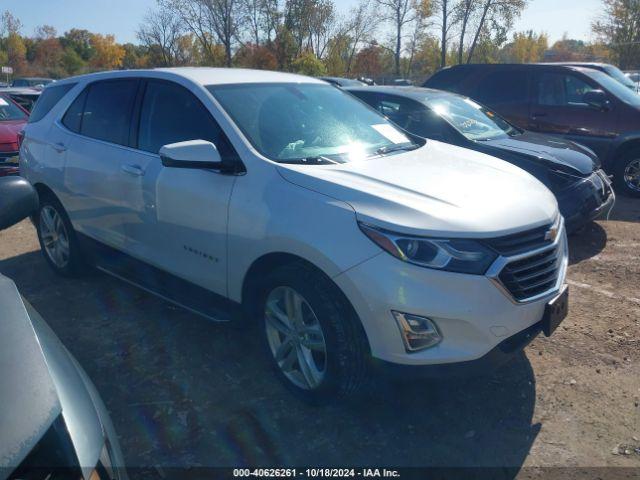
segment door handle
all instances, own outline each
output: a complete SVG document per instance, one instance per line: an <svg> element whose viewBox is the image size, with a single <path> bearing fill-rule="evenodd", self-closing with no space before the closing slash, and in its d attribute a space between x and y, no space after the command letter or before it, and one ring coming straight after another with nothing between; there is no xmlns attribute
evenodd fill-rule
<svg viewBox="0 0 640 480"><path fill-rule="evenodd" d="M547 116L547 113L533 113L531 117L531 118L535 120L535 119L545 117Z"/></svg>
<svg viewBox="0 0 640 480"><path fill-rule="evenodd" d="M128 164L124 164L121 166L121 170L126 173L135 176L143 176L145 172L144 171L139 165Z"/></svg>
<svg viewBox="0 0 640 480"><path fill-rule="evenodd" d="M60 153L64 153L67 149L66 144L65 146L62 142L58 142L54 144L53 143L52 147L56 152Z"/></svg>

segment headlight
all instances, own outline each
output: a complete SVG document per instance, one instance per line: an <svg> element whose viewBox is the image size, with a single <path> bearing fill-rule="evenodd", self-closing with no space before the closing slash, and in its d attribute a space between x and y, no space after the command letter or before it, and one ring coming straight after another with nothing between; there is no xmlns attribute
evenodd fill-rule
<svg viewBox="0 0 640 480"><path fill-rule="evenodd" d="M548 187L552 192L558 192L563 190L573 185L577 182L584 180L585 177L582 177L558 170L549 170L547 174L549 182Z"/></svg>
<svg viewBox="0 0 640 480"><path fill-rule="evenodd" d="M474 240L415 237L392 232L359 222L360 228L366 236L383 249L398 259L411 263L430 268L453 272L481 275L485 273L498 256L494 251Z"/></svg>

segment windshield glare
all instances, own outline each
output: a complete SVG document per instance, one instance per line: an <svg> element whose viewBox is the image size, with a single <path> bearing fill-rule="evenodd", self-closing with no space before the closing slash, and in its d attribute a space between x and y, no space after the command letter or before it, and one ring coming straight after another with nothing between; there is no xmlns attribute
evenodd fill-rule
<svg viewBox="0 0 640 480"><path fill-rule="evenodd" d="M11 101L1 96L0 97L0 121L6 121L23 120L27 118L27 114L18 107Z"/></svg>
<svg viewBox="0 0 640 480"><path fill-rule="evenodd" d="M283 84L266 83L258 84L211 85L207 87L257 150L268 158L279 162L339 163L361 160L383 151L405 145L409 148L416 146L404 133L376 112L358 100L336 88L325 84Z"/></svg>
<svg viewBox="0 0 640 480"><path fill-rule="evenodd" d="M592 70L583 72L585 73L608 91L619 99L633 106L640 107L640 96L619 82L603 72L594 70Z"/></svg>
<svg viewBox="0 0 640 480"><path fill-rule="evenodd" d="M471 140L488 140L507 137L520 133L517 129L488 109L470 99L456 96L447 96L428 100L428 105L430 109L443 118L467 138Z"/></svg>

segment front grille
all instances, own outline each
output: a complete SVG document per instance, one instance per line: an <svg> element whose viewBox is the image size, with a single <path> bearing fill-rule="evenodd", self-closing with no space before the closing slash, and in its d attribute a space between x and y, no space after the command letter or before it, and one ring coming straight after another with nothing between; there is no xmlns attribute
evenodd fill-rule
<svg viewBox="0 0 640 480"><path fill-rule="evenodd" d="M552 240L545 237L551 226L550 224L538 228L502 237L487 240L484 242L498 253L504 256L513 256L547 246L552 245Z"/></svg>
<svg viewBox="0 0 640 480"><path fill-rule="evenodd" d="M18 151L9 151L11 152L0 151L0 163L4 163L10 161L15 162L15 160L17 160L19 153Z"/></svg>
<svg viewBox="0 0 640 480"><path fill-rule="evenodd" d="M503 286L511 293L516 300L521 301L531 298L544 293L554 288L557 282L561 264L561 257L558 245L549 249L529 257L506 264L500 273L498 277Z"/></svg>
<svg viewBox="0 0 640 480"><path fill-rule="evenodd" d="M500 255L488 273L516 302L525 302L550 292L556 289L566 258L566 239L562 217L558 217L554 223L515 234L483 241Z"/></svg>

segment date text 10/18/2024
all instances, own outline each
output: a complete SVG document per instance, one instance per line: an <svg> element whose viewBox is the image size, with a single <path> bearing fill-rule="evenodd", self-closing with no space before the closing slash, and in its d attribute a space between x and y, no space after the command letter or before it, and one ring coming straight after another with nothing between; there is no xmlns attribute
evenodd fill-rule
<svg viewBox="0 0 640 480"><path fill-rule="evenodd" d="M239 478L246 477L271 478L294 478L298 477L309 478L355 478L359 477L366 478L396 478L400 477L400 473L396 470L383 468L364 468L360 469L344 468L308 468L304 469L282 468L262 468L258 469L233 469L233 477Z"/></svg>

